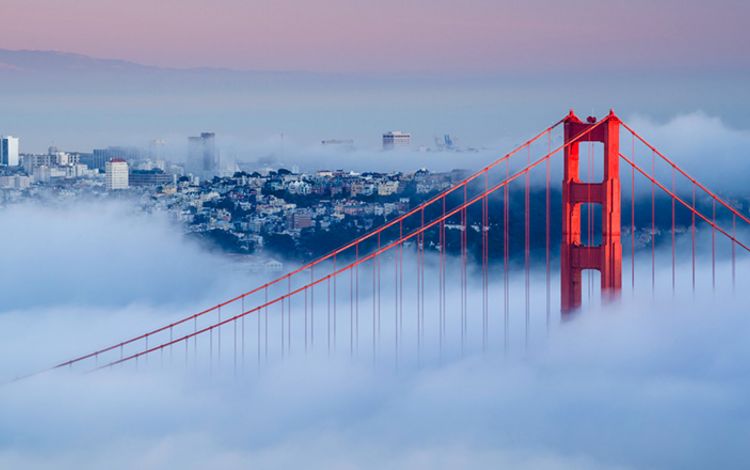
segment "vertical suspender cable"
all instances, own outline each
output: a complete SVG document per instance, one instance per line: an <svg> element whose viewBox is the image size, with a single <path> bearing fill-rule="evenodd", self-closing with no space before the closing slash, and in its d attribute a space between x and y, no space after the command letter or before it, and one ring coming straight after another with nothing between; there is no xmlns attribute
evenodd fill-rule
<svg viewBox="0 0 750 470"><path fill-rule="evenodd" d="M354 321L354 349L358 354L359 350L359 282L359 243L355 247L355 256L356 260L354 270L355 268L355 292Z"/></svg>
<svg viewBox="0 0 750 470"><path fill-rule="evenodd" d="M652 261L651 265L652 277L652 298L655 294L655 238L656 234L655 219L655 184L652 180L651 187L651 210L652 219L651 234L651 247ZM653 178L656 178L655 171L655 154L652 150L652 169L651 174Z"/></svg>
<svg viewBox="0 0 750 470"><path fill-rule="evenodd" d="M485 196L482 200L482 226L481 230L482 238L482 349L486 352L487 342L488 314L488 206L489 200L486 194L489 187L489 179L488 172L485 172Z"/></svg>
<svg viewBox="0 0 750 470"><path fill-rule="evenodd" d="M394 250L394 344L395 364L398 368L399 343L398 312L398 293L399 271L399 261L398 250ZM401 245L399 244L399 250Z"/></svg>
<svg viewBox="0 0 750 470"><path fill-rule="evenodd" d="M676 199L672 198L672 296L674 296L675 286L675 259L676 257L675 248L675 200ZM677 194L675 191L675 181L676 173L674 167L672 167L672 193Z"/></svg>
<svg viewBox="0 0 750 470"><path fill-rule="evenodd" d="M442 204L442 218L439 227L439 242L440 246L439 263L438 283L439 293L438 303L439 311L439 329L438 334L439 357L442 357L442 352L444 336L443 324L444 290L445 256L445 246L446 242L445 237L445 221L444 219L446 206L445 201L445 197L443 197L441 202Z"/></svg>
<svg viewBox="0 0 750 470"><path fill-rule="evenodd" d="M399 324L399 338L403 339L403 250L404 246L403 241L399 246L399 292L398 296L399 302L398 308ZM403 221L400 221L399 226L399 239L403 239Z"/></svg>
<svg viewBox="0 0 750 470"><path fill-rule="evenodd" d="M263 313L264 321L264 358L267 362L268 358L268 285L264 289L264 315Z"/></svg>
<svg viewBox="0 0 750 470"><path fill-rule="evenodd" d="M692 259L692 287L693 295L695 294L696 280L696 249L695 245L696 239L696 220L695 216L696 206L696 190L694 182L692 188L692 207L693 205L691 224L691 245L692 251L691 255Z"/></svg>
<svg viewBox="0 0 750 470"><path fill-rule="evenodd" d="M425 296L424 298L425 290L425 238L426 234L424 230L421 234L420 253L421 258L420 265L419 287L420 303L420 311L419 313L421 317L420 321L421 329L421 340L424 340L425 328ZM425 223L424 212L424 208L421 209L421 223L420 227L424 228Z"/></svg>
<svg viewBox="0 0 750 470"><path fill-rule="evenodd" d="M332 340L332 348L335 353L336 349L337 327L337 275L333 275L333 314L332 329L333 333ZM334 255L333 260L333 268L332 273L336 273L336 255Z"/></svg>
<svg viewBox="0 0 750 470"><path fill-rule="evenodd" d="M525 320L524 335L525 347L528 348L529 338L530 316L530 172L526 170L525 175L524 211L524 224L525 228L524 235L524 248L525 292ZM531 149L529 145L527 155L527 165L531 165Z"/></svg>
<svg viewBox="0 0 750 470"><path fill-rule="evenodd" d="M285 310L285 300L283 297L280 302L281 312L281 335L280 339L281 343L281 356L283 359L285 351L285 324L284 320Z"/></svg>
<svg viewBox="0 0 750 470"><path fill-rule="evenodd" d="M733 238L732 243L732 292L734 295L736 276L736 269L735 252L737 247ZM737 238L737 216L732 213L732 237Z"/></svg>
<svg viewBox="0 0 750 470"><path fill-rule="evenodd" d="M381 332L381 270L380 255L376 256L377 266L377 331L378 343L380 342ZM377 246L379 252L381 248L381 235L382 234L378 233L377 238Z"/></svg>
<svg viewBox="0 0 750 470"><path fill-rule="evenodd" d="M504 203L503 220L503 246L504 268L504 352L507 353L509 346L509 245L509 183L504 186L504 195L503 199ZM506 160L506 181L510 175L509 165L509 161Z"/></svg>
<svg viewBox="0 0 750 470"><path fill-rule="evenodd" d="M715 236L716 232L715 228L716 220L716 200L712 198L712 222L713 222L711 230L712 254L712 291L716 292L715 291L716 285L715 259L716 261Z"/></svg>
<svg viewBox="0 0 750 470"><path fill-rule="evenodd" d="M377 256L372 259L372 356L373 364L375 361L375 345L376 337L375 333L376 325L377 301L375 279L377 276Z"/></svg>
<svg viewBox="0 0 750 470"><path fill-rule="evenodd" d="M466 310L467 304L467 282L466 284L467 271L467 211L465 207L461 211L461 295L461 353L464 354L466 330L466 320L467 314ZM467 193L467 186L465 183L463 188L464 200L464 204L468 201Z"/></svg>
<svg viewBox="0 0 750 470"><path fill-rule="evenodd" d="M631 291L631 295L635 295L635 239L636 235L635 222L635 200L636 196L635 191L635 167L631 165ZM633 134L632 152L631 155L634 162L635 160L635 135Z"/></svg>
<svg viewBox="0 0 750 470"><path fill-rule="evenodd" d="M417 353L418 359L421 352L421 282L420 277L422 272L421 269L421 233L418 233L416 237L416 260L417 264L416 269L416 323L417 327L416 331L417 337Z"/></svg>
<svg viewBox="0 0 750 470"><path fill-rule="evenodd" d="M330 356L331 348L331 276L327 280L327 292L326 315L326 330L327 352Z"/></svg>
<svg viewBox="0 0 750 470"><path fill-rule="evenodd" d="M355 269L350 269L350 317L349 321L350 337L350 356L353 356L354 352L354 275Z"/></svg>
<svg viewBox="0 0 750 470"><path fill-rule="evenodd" d="M549 332L551 312L551 289L550 250L550 187L551 165L549 157L545 163L545 235L546 281L546 324L547 330ZM548 154L552 153L552 146L551 133L548 133Z"/></svg>
<svg viewBox="0 0 750 470"><path fill-rule="evenodd" d="M217 366L220 367L221 363L221 348L222 344L221 339L221 327L220 325L217 329L218 342L217 347ZM218 307L217 312L217 322L220 323L221 321L221 307Z"/></svg>

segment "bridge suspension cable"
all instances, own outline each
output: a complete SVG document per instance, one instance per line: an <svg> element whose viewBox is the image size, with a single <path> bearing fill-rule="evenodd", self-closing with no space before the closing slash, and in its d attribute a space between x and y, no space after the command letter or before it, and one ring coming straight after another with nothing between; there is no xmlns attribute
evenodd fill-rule
<svg viewBox="0 0 750 470"><path fill-rule="evenodd" d="M705 215L692 205L679 196L674 192L661 183L647 171L642 168L625 155L620 154L620 157L653 184L664 192L674 200L678 202L686 208L693 214L708 224L715 230L719 232L734 243L750 253L750 247L738 239L732 234L718 225L714 219ZM718 196L714 196L716 201L723 201Z"/></svg>
<svg viewBox="0 0 750 470"><path fill-rule="evenodd" d="M289 309L289 302L291 298L329 280L335 280L339 275L348 271L352 274L353 280L358 280L358 267L395 247L402 246L411 239L418 239L427 230L465 212L467 208L522 177L580 138L596 129L596 125L582 132L572 141L562 144L548 152L540 158L508 176L502 181L475 195L430 221L423 223L412 231L364 256L359 253L359 246L362 240L370 238L380 233L386 228L397 224L401 225L407 216L423 212L426 206L435 202L444 201L449 194L460 188L465 189L468 183L508 159L546 134L560 123L556 123L518 148L452 187L446 190L402 216L387 223L379 228L315 261L295 270L290 273L212 308L123 342L58 364L54 368L68 367L91 358L141 340L145 340L157 333L171 329L175 326L203 315L261 290L267 291L268 287L285 279L290 279L293 274L302 272L330 257L334 257L348 248L354 247L356 254L355 261L294 289L289 285L286 293L235 315L223 318L205 327L197 329L187 334L146 348L96 367L98 370L140 358L173 345L184 342L206 333L212 334L213 330L243 318L247 315L263 311L275 304L280 304L283 312ZM350 302L355 309L352 313L350 347L352 352L356 351L358 332L358 300L353 298ZM281 340L286 344L282 348L289 352L290 343L289 328L290 315L282 313L286 319L286 338L282 330ZM354 294L358 295L358 284L355 282ZM423 314L418 310L420 323ZM423 281L418 277L418 287ZM462 319L463 328L466 320ZM418 332L419 339L423 333ZM465 236L465 228L461 236Z"/></svg>
<svg viewBox="0 0 750 470"><path fill-rule="evenodd" d="M148 341L149 337L172 329L190 321L194 321L203 316L257 293L265 290L285 280L289 280L293 277L313 267L329 260L335 260L336 256L354 247L356 249L363 242L382 233L397 224L402 224L405 220L437 202L444 200L449 195L465 187L473 181L501 164L550 133L564 121L559 120L503 156L456 184L450 187L405 213L389 221L354 240L334 250L323 256L262 285L213 306L160 327L112 345L58 364L52 368L68 367L74 364L126 346L142 340ZM334 301L334 335L336 330L335 326L336 310Z"/></svg>
<svg viewBox="0 0 750 470"><path fill-rule="evenodd" d="M510 184L516 181L524 182L523 222L524 320L524 343L529 343L531 292L530 288L531 234L530 172L544 163L545 181L543 225L544 231L547 326L550 314L550 158L580 141L593 142L586 138L615 114L599 121L591 120L584 129L553 148L551 132L565 120L558 121L502 157L395 218L319 258L255 288L212 307L112 345L58 364L50 369L66 367L93 360L95 370L145 358L169 348L170 358L173 346L184 342L187 362L189 343L193 339L193 355L197 357L197 337L208 336L212 362L215 342L218 346L217 357L221 358L222 342L221 327L233 323L230 347L234 346L233 365L237 367L237 348L241 347L242 365L245 359L245 316L257 314L258 364L269 356L269 328L270 306L279 305L281 355L292 353L292 300L304 299L304 317L295 319L296 330L304 326L304 351L316 345L315 299L326 299L325 342L329 354L336 351L338 303L341 299L338 279L348 271L349 297L349 353L358 354L360 339L360 290L372 295L371 304L372 324L368 327L365 319L362 333L371 328L373 358L378 354L381 334L381 254L393 253L394 315L392 319L396 365L404 346L404 293L410 277L404 270L404 247L415 244L416 256L416 348L419 357L425 340L426 324L425 305L429 298L425 271L428 260L425 255L429 241L426 231L436 228L438 261L437 297L438 335L441 354L445 345L447 329L446 283L448 227L458 228L460 282L459 286L460 334L462 352L468 335L469 297L468 279L469 231L478 227L469 223L469 208L481 202L481 221L478 225L481 266L481 286L482 350L487 347L491 303L489 299L490 213L489 195L499 191L502 197L503 346L508 350L510 311ZM750 253L750 244L737 238L737 220L750 225L750 219L688 174L624 123L614 118L633 135L633 152L630 157L621 152L613 154L631 166L631 285L635 288L636 172L645 177L651 187L651 283L654 290L656 279L656 187L671 198L672 293L676 282L676 203L691 212L692 284L695 291L696 219L705 222L712 230L713 281L715 285L715 233L732 241L732 281L735 277L735 247ZM651 154L651 172L636 163L635 140L647 146ZM678 194L675 179L679 174L691 181L692 203ZM671 167L671 182L666 184L656 178L656 156ZM712 198L712 215L706 215L696 204L696 188ZM730 210L732 229L722 228L716 217L716 206ZM542 157L532 161L531 146L547 135L547 148ZM527 149L526 165L519 170L510 170L510 158ZM591 203L587 208L586 241L591 244L595 238ZM495 167L502 173L499 183L490 182L489 173ZM239 313L232 314L227 307L232 304L240 306ZM315 296L315 288L325 288L324 296ZM210 319L208 325L198 325L198 318ZM481 180L471 186L477 194L469 193L470 184L483 176ZM593 160L589 158L589 173L593 173ZM262 299L255 303L253 295L262 295ZM449 196L458 201L448 205ZM277 292L268 294L273 286Z"/></svg>

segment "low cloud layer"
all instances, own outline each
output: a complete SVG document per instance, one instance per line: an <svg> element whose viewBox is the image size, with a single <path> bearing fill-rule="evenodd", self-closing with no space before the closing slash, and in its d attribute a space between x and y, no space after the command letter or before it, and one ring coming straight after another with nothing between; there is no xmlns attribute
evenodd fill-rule
<svg viewBox="0 0 750 470"><path fill-rule="evenodd" d="M417 363L405 361L398 369L363 355L358 359L299 354L234 377L231 373L184 372L178 367L126 368L92 374L58 372L0 386L0 468L290 468L498 468L725 468L741 466L750 432L748 338L747 293L723 282L717 295L703 288L695 299L685 291L687 266L680 265L679 295L633 296L626 292L621 303L606 310L593 305L571 321L559 322L555 313L549 334L537 327L528 350L515 346L507 357L498 346L485 355L475 352ZM179 231L158 217L134 215L124 207L94 206L71 210L30 207L2 211L8 226L34 227L23 236L9 232L21 254L11 254L1 273L6 286L17 292L1 313L3 376L34 370L85 346L121 337L125 328L134 332L185 312L186 307L212 303L256 280L231 270L224 261L179 240ZM38 266L50 266L41 275L46 287L31 297L23 284ZM96 276L73 296L67 277L79 278L92 271ZM657 286L668 286L670 270L658 271ZM512 309L514 325L522 324L522 303ZM709 279L711 265L700 262L698 278ZM493 301L493 328L500 328L499 305ZM730 264L720 259L716 269L725 280ZM740 258L738 280L750 270L747 259ZM113 245L123 250L108 257L98 255ZM104 294L116 285L117 303ZM510 289L521 294L521 278Z"/></svg>
<svg viewBox="0 0 750 470"><path fill-rule="evenodd" d="M652 144L700 182L707 185L715 191L747 191L747 180L746 175L750 173L750 130L732 127L719 117L706 114L701 111L676 116L665 121L658 121L642 116L633 117L628 123ZM650 168L650 152L639 149L640 165ZM626 140L623 144L624 151L629 154L630 146Z"/></svg>
<svg viewBox="0 0 750 470"><path fill-rule="evenodd" d="M734 467L741 461L750 431L747 420L747 337L750 325L737 302L725 302L719 312L714 301L691 307L681 302L672 310L628 303L612 312L591 311L554 331L544 345L517 359L500 355L474 356L418 369L373 370L371 364L320 359L292 360L236 380L167 373L160 376L134 372L113 372L84 376L61 374L38 377L3 389L0 464L16 468L98 468L164 468L184 465L189 468L284 468L303 465L314 468L415 468L494 468L507 465L517 468L677 468Z"/></svg>
<svg viewBox="0 0 750 470"><path fill-rule="evenodd" d="M197 244L184 239L180 228L163 214L144 214L137 212L137 205L127 201L81 203L71 206L63 202L50 206L31 203L0 209L0 226L4 227L4 240L7 244L0 265L0 283L3 287L3 299L0 311L0 350L8 357L13 357L14 351L23 344L31 364L19 364L15 361L3 361L0 370L6 377L26 373L69 355L82 352L82 344L87 349L137 333L149 326L167 323L170 319L187 315L237 293L246 290L260 282L258 275L250 272L245 265L203 251Z"/></svg>

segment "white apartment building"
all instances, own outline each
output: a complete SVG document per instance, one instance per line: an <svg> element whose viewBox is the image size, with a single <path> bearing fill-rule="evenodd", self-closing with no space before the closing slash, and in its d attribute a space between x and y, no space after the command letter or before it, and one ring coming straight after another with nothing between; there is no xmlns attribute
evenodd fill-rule
<svg viewBox="0 0 750 470"><path fill-rule="evenodd" d="M7 166L19 166L19 139L11 136L0 137L0 165Z"/></svg>
<svg viewBox="0 0 750 470"><path fill-rule="evenodd" d="M129 186L129 182L128 173L129 175L128 163L122 159L115 158L105 163L106 185L106 190L112 190L127 189Z"/></svg>

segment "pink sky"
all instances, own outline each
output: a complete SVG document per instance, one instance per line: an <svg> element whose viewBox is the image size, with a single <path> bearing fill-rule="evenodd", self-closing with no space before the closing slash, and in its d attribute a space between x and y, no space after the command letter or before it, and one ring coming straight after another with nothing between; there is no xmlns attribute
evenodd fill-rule
<svg viewBox="0 0 750 470"><path fill-rule="evenodd" d="M501 0L162 0L3 0L2 15L6 20L0 30L0 49L49 49L165 66L214 66L257 69L302 69L316 71L366 72L499 72L516 69L544 69L566 65L577 67L622 66L630 68L749 66L750 56L743 49L750 41L750 3L745 0L650 0L611 1Z"/></svg>

